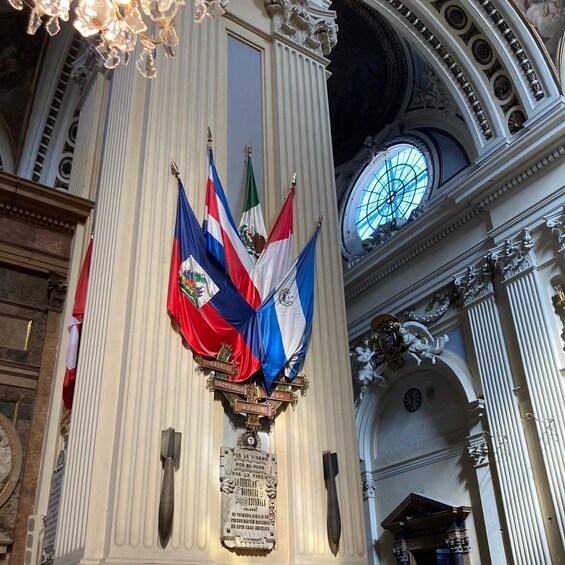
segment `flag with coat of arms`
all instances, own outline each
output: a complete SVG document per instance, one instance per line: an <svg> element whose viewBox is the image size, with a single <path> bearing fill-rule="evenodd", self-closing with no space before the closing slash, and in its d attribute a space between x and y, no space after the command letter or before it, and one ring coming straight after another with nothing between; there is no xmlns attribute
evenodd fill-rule
<svg viewBox="0 0 565 565"><path fill-rule="evenodd" d="M238 290L221 265L210 257L206 249L206 237L186 197L183 185L179 178L177 215L170 271L167 307L172 317L177 323L181 334L193 351L206 358L216 358L224 345L230 346L233 355L230 360L237 367L236 381L248 380L260 367L261 343L255 310Z"/></svg>
<svg viewBox="0 0 565 565"><path fill-rule="evenodd" d="M269 395L272 383L282 371L288 380L293 380L297 375L302 365L310 339L314 309L315 251L320 225L318 225L313 235L300 254L287 275L270 294L257 311L263 346L262 368L267 392Z"/></svg>

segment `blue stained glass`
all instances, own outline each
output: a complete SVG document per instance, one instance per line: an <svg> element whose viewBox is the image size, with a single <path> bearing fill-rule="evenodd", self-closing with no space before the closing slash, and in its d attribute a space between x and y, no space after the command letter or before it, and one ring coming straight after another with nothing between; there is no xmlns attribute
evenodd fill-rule
<svg viewBox="0 0 565 565"><path fill-rule="evenodd" d="M357 232L362 240L370 237L379 226L399 218L408 218L413 210L419 205L427 189L429 180L428 169L428 164L422 152L414 146L403 144L394 149L390 149L383 160L379 160L371 179L364 188L357 208L356 223Z"/></svg>

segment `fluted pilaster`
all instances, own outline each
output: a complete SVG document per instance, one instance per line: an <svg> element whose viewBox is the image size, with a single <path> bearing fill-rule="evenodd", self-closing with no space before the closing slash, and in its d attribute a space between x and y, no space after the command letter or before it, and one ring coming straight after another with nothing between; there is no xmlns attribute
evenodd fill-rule
<svg viewBox="0 0 565 565"><path fill-rule="evenodd" d="M533 412L527 415L528 420L535 421L552 500L555 508L555 518L559 528L561 539L565 539L565 478L563 474L565 463L565 456L563 452L563 442L565 438L565 424L562 408L565 402L565 387L559 370L557 349L552 328L547 326L546 320L550 319L549 307L543 300L543 295L535 266L535 258L532 239L526 230L521 239L515 242L509 240L491 253L491 260L500 274L507 292L513 321Z"/></svg>
<svg viewBox="0 0 565 565"><path fill-rule="evenodd" d="M506 517L506 529L515 563L547 564L551 563L545 531L518 405L513 394L514 385L499 314L494 298L489 264L480 264L455 277L455 283L464 298L469 320L478 368L484 394L498 474L503 505Z"/></svg>
<svg viewBox="0 0 565 565"><path fill-rule="evenodd" d="M96 197L96 189L100 164L100 160L107 95L109 87L108 79L102 73L96 72L91 87L85 94L85 98L80 110L80 115L75 149L73 159L73 167L71 180L69 184L69 192L92 200Z"/></svg>
<svg viewBox="0 0 565 565"><path fill-rule="evenodd" d="M304 369L311 383L307 397L301 400L298 408L288 419L288 463L293 475L289 487L290 523L293 552L292 561L317 561L331 556L326 530L326 497L322 469L322 451L329 449L338 453L340 473L337 478L338 496L341 504L343 532L337 559L350 562L366 559L363 512L355 434L344 304L342 292L343 285L339 250L337 209L336 205L326 84L325 61L290 44L277 40L274 44L274 60L278 111L276 129L282 187L287 183L288 171L296 171L298 179L295 206L296 232L301 246L306 242L319 215L324 214L323 230L318 243L316 273L316 307L312 338Z"/></svg>

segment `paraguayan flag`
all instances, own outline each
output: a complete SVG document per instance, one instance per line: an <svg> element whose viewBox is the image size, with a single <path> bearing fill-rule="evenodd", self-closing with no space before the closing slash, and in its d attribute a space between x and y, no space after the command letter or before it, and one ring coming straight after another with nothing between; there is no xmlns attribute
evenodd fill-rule
<svg viewBox="0 0 565 565"><path fill-rule="evenodd" d="M302 365L310 337L313 321L314 301L315 250L319 229L319 225L310 240L302 251L286 277L282 281L270 294L258 310L258 320L263 343L263 354L262 365L267 393L270 394L272 383L283 370L289 380L294 379Z"/></svg>

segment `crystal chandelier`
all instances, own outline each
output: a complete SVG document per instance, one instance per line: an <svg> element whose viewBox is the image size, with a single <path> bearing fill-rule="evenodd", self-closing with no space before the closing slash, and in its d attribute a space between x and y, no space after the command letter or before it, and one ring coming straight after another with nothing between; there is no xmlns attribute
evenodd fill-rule
<svg viewBox="0 0 565 565"><path fill-rule="evenodd" d="M105 67L112 69L121 64L127 64L139 38L142 48L135 67L147 78L155 78L157 74L155 67L156 46L161 45L167 57L174 57L173 49L179 42L175 29L174 19L180 6L185 5L185 0L8 0L12 7L22 11L25 2L30 8L31 12L27 30L28 34L35 34L43 22L47 31L51 37L60 31L59 20L68 21L72 2L74 9L74 27L86 38L98 36L96 48L103 60ZM199 24L206 16L215 17L223 14L227 0L193 0L195 7L195 21ZM151 35L148 26L157 31L157 35Z"/></svg>

